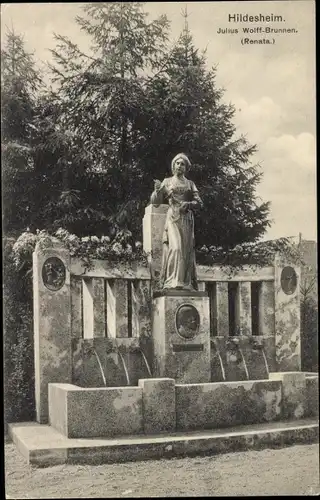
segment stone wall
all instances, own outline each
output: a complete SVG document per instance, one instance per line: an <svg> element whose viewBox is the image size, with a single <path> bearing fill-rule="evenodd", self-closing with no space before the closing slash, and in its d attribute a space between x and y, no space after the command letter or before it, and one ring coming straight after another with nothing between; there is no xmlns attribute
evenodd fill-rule
<svg viewBox="0 0 320 500"><path fill-rule="evenodd" d="M182 431L229 427L239 425L275 421L281 419L281 383L266 381L223 383L176 385L176 395L177 429Z"/></svg>
<svg viewBox="0 0 320 500"><path fill-rule="evenodd" d="M138 385L139 379L155 376L172 377L181 383L218 381L257 380L268 378L268 372L300 370L300 345L299 270L293 267L297 280L294 290L284 291L283 270L289 267L287 262L279 259L270 267L244 266L242 270L219 266L198 266L199 288L204 295L205 307L198 307L201 317L201 334L206 336L205 376L201 376L197 365L194 360L197 353L192 351L188 340L179 340L179 353L175 352L167 368L162 372L151 369L161 357L155 350L157 330L161 338L172 330L179 299L167 298L173 307L170 322L165 323L163 313L157 319L154 313L157 299L152 297L153 289L152 274L148 268L134 264L130 266L112 266L107 261L94 260L90 269L85 268L80 259L71 257L58 241L52 247L41 250L37 247L34 253L33 273L34 285L34 316L35 374L37 417L38 422L46 424L48 417L48 384L53 382L74 384L83 387ZM259 295L259 313L258 330L254 332L252 320L253 288ZM196 367L189 378L182 373L178 376L170 367L179 364L183 373L186 365ZM234 303L230 303L230 284L235 285ZM156 215L151 211L144 224L150 224ZM253 347L252 340L261 342L258 348ZM230 312L232 307L234 315L232 327ZM159 226L151 230L158 234ZM52 282L52 271L57 274ZM165 324L166 328L162 331L160 326ZM174 363L179 358L182 362Z"/></svg>
<svg viewBox="0 0 320 500"><path fill-rule="evenodd" d="M157 434L166 432L187 431L202 429L213 429L284 420L294 420L316 415L318 381L317 377L308 377L303 373L293 372L285 374L273 374L272 380L194 384L175 384L174 380L169 378L153 379L140 379L137 387L97 388L83 388L70 384L49 384L49 419L52 426L67 437L81 438L145 434Z"/></svg>

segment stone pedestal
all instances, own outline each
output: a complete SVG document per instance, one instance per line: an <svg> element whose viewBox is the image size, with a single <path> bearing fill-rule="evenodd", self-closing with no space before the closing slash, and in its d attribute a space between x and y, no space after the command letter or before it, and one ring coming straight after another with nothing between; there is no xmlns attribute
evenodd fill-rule
<svg viewBox="0 0 320 500"><path fill-rule="evenodd" d="M154 205L150 204L145 209L145 214L143 220L143 248L145 252L150 253L149 261L152 266L152 271L160 272L162 256L162 250L163 246L162 241L163 234L166 217L169 206L168 204Z"/></svg>
<svg viewBox="0 0 320 500"><path fill-rule="evenodd" d="M209 299L206 292L188 292L180 290L168 290L164 292L158 292L153 298L153 336L154 358L154 373L156 377L169 377L180 383L209 383L211 378L210 359L210 350Z"/></svg>
<svg viewBox="0 0 320 500"><path fill-rule="evenodd" d="M277 371L284 372L301 371L301 366L300 324L300 299L299 295L300 279L300 268L289 262L278 254L275 259L275 280L274 284L275 300L275 334L276 356Z"/></svg>
<svg viewBox="0 0 320 500"><path fill-rule="evenodd" d="M40 423L48 423L48 384L56 382L63 383L71 383L72 379L71 316L70 277L70 260L69 253L61 247L60 242L54 242L52 247L42 250L37 246L33 255L34 338L35 378L36 420Z"/></svg>

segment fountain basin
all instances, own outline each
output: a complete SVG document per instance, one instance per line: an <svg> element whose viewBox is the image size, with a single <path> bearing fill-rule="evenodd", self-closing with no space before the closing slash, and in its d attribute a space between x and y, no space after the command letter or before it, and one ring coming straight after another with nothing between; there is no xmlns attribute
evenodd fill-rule
<svg viewBox="0 0 320 500"><path fill-rule="evenodd" d="M170 431L188 431L200 429L214 429L246 424L252 424L277 421L284 418L288 419L289 411L292 419L296 414L291 410L294 403L299 409L299 419L314 415L314 409L310 407L309 402L315 400L316 384L307 384L305 398L301 401L301 390L292 383L295 374L278 379L269 380L188 384L178 384L172 379L164 378L140 380L138 387L125 387L85 388L70 384L49 384L49 424L67 437L78 438L100 437L156 433Z"/></svg>

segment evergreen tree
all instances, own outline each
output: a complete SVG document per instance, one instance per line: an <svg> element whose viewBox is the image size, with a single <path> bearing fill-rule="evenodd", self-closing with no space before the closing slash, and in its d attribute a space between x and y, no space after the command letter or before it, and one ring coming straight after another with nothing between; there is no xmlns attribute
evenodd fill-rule
<svg viewBox="0 0 320 500"><path fill-rule="evenodd" d="M41 84L40 76L35 69L33 58L25 49L23 38L12 30L7 31L6 41L1 52L1 79L2 95L1 99L2 109L2 165L3 197L3 211L4 233L18 233L28 225L32 207L32 200L30 178L34 166L31 143L32 125L37 90Z"/></svg>
<svg viewBox="0 0 320 500"><path fill-rule="evenodd" d="M198 246L209 245L232 247L240 243L257 241L268 225L269 203L258 204L255 194L255 189L261 178L259 166L251 164L251 158L256 149L254 145L250 145L243 136L237 138L233 120L235 111L234 106L222 103L223 91L217 88L215 80L216 70L207 71L205 53L200 53L194 46L185 14L185 27L168 61L165 73L151 81L149 96L153 103L152 107L153 115L149 117L146 139L149 148L140 154L146 154L150 177L157 172L157 177L168 176L171 157L183 150L192 160L192 169L190 176L197 186L204 200L204 208L196 224L196 241Z"/></svg>
<svg viewBox="0 0 320 500"><path fill-rule="evenodd" d="M116 227L126 225L129 212L134 213L140 201L141 183L143 177L144 169L137 152L136 146L140 139L139 122L143 122L144 109L147 104L145 96L145 83L148 78L147 74L159 67L167 36L168 20L163 16L149 23L141 3L136 2L130 3L102 3L84 5L85 16L76 19L82 30L92 38L92 55L82 53L77 46L65 37L56 35L58 46L53 52L55 65L51 67L55 80L59 84L60 110L59 125L70 133L73 164L72 177L76 168L86 171L86 192L82 191L81 200L91 205L100 213L108 216L108 220ZM106 227L104 220L101 227Z"/></svg>
<svg viewBox="0 0 320 500"><path fill-rule="evenodd" d="M250 163L256 148L243 137L237 137L233 120L235 111L233 106L222 103L223 91L216 86L216 69L207 70L205 53L200 53L194 46L187 22L177 44L169 54L167 47L167 20L162 18L149 23L141 3L98 3L85 6L86 17L78 17L77 21L93 41L91 54L83 54L77 46L65 37L57 36L58 46L53 53L56 63L52 69L59 86L59 108L58 123L62 131L69 133L69 179L77 180L79 172L83 172L83 188L78 182L81 204L91 208L94 225L86 222L82 226L83 231L99 233L107 228L106 220L116 228L129 226L136 237L141 238L141 219L153 186L153 179L166 177L170 171L170 161L176 153L183 151L189 155L193 165L190 176L198 186L203 198L205 207L196 224L198 246L217 245L227 248L241 243L257 241L268 225L269 204L256 202L255 189L261 178L259 167Z"/></svg>
<svg viewBox="0 0 320 500"><path fill-rule="evenodd" d="M66 203L63 193L67 193L66 171L65 164L70 162L68 136L57 128L59 108L51 93L45 89L40 73L35 67L33 56L25 50L23 38L12 30L7 31L6 43L1 53L2 117L2 155L3 167L2 172L3 188L4 229L6 234L17 235L29 228L32 231L44 228L50 229L68 222L73 217L70 213L71 203ZM65 216L68 211L67 222Z"/></svg>

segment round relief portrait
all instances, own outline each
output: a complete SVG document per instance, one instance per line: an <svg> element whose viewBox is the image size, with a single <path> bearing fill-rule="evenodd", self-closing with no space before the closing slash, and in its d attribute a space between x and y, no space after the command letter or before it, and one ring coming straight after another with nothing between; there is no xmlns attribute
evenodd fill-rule
<svg viewBox="0 0 320 500"><path fill-rule="evenodd" d="M66 272L64 264L60 258L54 257L50 257L44 262L42 270L42 277L44 285L50 290L54 291L58 290L64 285L66 276Z"/></svg>
<svg viewBox="0 0 320 500"><path fill-rule="evenodd" d="M281 286L283 291L288 295L290 295L294 293L297 287L297 275L294 269L290 266L285 266L287 267L284 267L281 273Z"/></svg>
<svg viewBox="0 0 320 500"><path fill-rule="evenodd" d="M176 313L176 330L180 336L186 339L190 339L194 337L198 333L200 324L200 318L198 310L194 306L190 304L184 304L179 307Z"/></svg>

